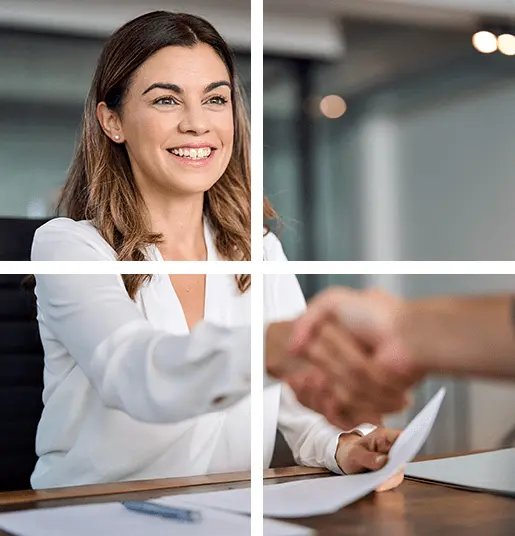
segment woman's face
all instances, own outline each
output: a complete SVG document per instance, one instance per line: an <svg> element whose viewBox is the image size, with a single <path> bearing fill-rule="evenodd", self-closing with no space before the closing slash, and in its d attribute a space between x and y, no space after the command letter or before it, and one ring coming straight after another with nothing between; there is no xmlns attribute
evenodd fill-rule
<svg viewBox="0 0 515 536"><path fill-rule="evenodd" d="M232 156L234 130L229 73L222 60L212 48L205 44L199 44L191 48L172 46L161 49L147 60L136 72L123 103L120 117L116 120L119 130L111 134L120 136L119 142L125 142L136 181L141 190L158 189L183 195L208 191L223 174Z"/></svg>

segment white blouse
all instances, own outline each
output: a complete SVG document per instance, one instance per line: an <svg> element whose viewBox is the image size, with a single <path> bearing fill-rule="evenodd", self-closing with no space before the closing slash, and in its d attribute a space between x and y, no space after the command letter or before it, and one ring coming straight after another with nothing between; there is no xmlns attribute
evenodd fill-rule
<svg viewBox="0 0 515 536"><path fill-rule="evenodd" d="M130 300L120 275L35 275L40 332L45 354L44 385L44 409L37 432L36 448L39 458L31 479L33 488L68 486L103 482L172 477L247 470L251 467L250 425L250 290L242 295L237 289L233 275L210 275L206 277L205 318L190 334L180 302L167 275L156 275ZM277 427L282 431L298 463L313 466L323 466L340 473L334 458L339 432L320 415L300 406L290 388L277 384L264 389L264 466L268 467L272 458ZM35 233L31 260L116 260L115 252L89 223L60 218L44 225ZM296 318L306 307L303 296L295 275L271 275L265 277L265 322ZM265 259L286 260L279 241L270 233L265 239ZM211 235L206 226L206 238L210 260L218 259ZM152 258L159 258L159 252L151 251Z"/></svg>

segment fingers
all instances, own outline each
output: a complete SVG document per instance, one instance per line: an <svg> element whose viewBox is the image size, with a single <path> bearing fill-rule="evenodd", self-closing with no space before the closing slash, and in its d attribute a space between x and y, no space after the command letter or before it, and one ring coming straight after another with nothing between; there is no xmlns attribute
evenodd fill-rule
<svg viewBox="0 0 515 536"><path fill-rule="evenodd" d="M306 354L309 359L318 365L326 368L333 377L340 387L346 386L352 399L358 400L364 413L377 413L379 407L381 412L388 413L399 411L405 407L407 401L404 392L400 392L386 383L380 374L380 370L366 353L364 348L358 343L346 329L333 321L328 321L320 328L317 337L323 341L326 347L333 350L323 356L321 352L313 351L311 345L307 349ZM370 422L365 419L359 422Z"/></svg>
<svg viewBox="0 0 515 536"><path fill-rule="evenodd" d="M315 402L308 392L309 386L309 379L302 376L302 382L298 379L295 386L289 381L301 403L324 414L330 422L349 429L365 422L379 423L382 414L399 411L405 407L406 403L404 392L398 392L382 382L374 371L374 364L356 340L341 326L334 320L329 320L319 327L314 338L309 344L302 355L327 374L332 381L326 383L325 392L312 393L318 398Z"/></svg>
<svg viewBox="0 0 515 536"><path fill-rule="evenodd" d="M287 378L287 382L294 392L299 402L303 405L326 416L326 400L332 398L327 387L327 378L322 372L311 365Z"/></svg>
<svg viewBox="0 0 515 536"><path fill-rule="evenodd" d="M367 471L375 471L381 469L386 464L388 459L387 455L368 450L364 445L358 442L351 445L346 449L347 453L344 459L339 460L339 464L343 471L348 474L352 474Z"/></svg>
<svg viewBox="0 0 515 536"><path fill-rule="evenodd" d="M287 378L287 382L294 392L299 402L303 405L323 415L332 424L340 429L347 430L352 428L364 422L372 422L379 419L379 416L367 414L362 417L359 411L356 416L356 409L340 399L335 394L335 388L333 383L329 377L323 373L313 365L311 365L293 374Z"/></svg>
<svg viewBox="0 0 515 536"><path fill-rule="evenodd" d="M366 436L362 437L358 441L348 442L345 437L341 437L338 445L336 457L340 466L345 473L355 473L370 470L374 471L380 469L387 463L388 455L393 445L400 434L401 431L384 428L379 428Z"/></svg>
<svg viewBox="0 0 515 536"><path fill-rule="evenodd" d="M363 437L362 442L370 451L386 454L390 452L391 448L399 436L402 431L386 428L379 428Z"/></svg>
<svg viewBox="0 0 515 536"><path fill-rule="evenodd" d="M403 482L404 478L404 469L395 474L386 481L376 488L376 492L382 492L391 490L399 486Z"/></svg>
<svg viewBox="0 0 515 536"><path fill-rule="evenodd" d="M373 388L373 384L363 375L359 372L363 367L360 362L363 361L352 341L342 340L342 345L350 358L351 354L355 364L353 368L359 375L358 381L353 381L349 369L349 365L340 353L343 349L337 347L331 337L331 331L333 331L333 339L337 334L338 329L333 325L324 326L313 342L308 347L306 357L316 365L328 373L330 381L326 382L324 391L313 393L317 398L317 411L321 412L320 408L324 408L323 413L329 421L333 423L337 421L341 424L346 421L348 427L352 427L363 422L378 419L379 416L368 409L365 404L361 405L363 389ZM297 394L300 402L306 404L309 397L308 393ZM304 378L304 390L309 388L309 378ZM357 423L350 426L350 422Z"/></svg>

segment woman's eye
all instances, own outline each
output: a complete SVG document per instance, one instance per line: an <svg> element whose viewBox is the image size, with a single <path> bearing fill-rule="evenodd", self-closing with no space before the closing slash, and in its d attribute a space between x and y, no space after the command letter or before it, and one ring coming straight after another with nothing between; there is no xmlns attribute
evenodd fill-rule
<svg viewBox="0 0 515 536"><path fill-rule="evenodd" d="M167 97L162 97L154 101L154 104L159 104L168 105L177 104L177 102L174 97L169 96Z"/></svg>
<svg viewBox="0 0 515 536"><path fill-rule="evenodd" d="M217 96L213 97L211 97L208 101L209 104L223 105L227 103L228 101L225 97Z"/></svg>

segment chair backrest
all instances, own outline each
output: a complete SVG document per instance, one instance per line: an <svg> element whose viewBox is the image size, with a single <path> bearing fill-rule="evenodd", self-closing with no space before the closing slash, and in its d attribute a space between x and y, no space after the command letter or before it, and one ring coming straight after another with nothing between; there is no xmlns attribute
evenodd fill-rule
<svg viewBox="0 0 515 536"><path fill-rule="evenodd" d="M30 476L37 460L35 449L35 439L37 427L43 407L42 401L43 379L43 351L39 336L33 292L22 290L23 275L0 275L0 491L6 491L30 488ZM0 218L0 260L16 261L29 260L33 236L36 228L43 224L44 220L35 220Z"/></svg>
<svg viewBox="0 0 515 536"><path fill-rule="evenodd" d="M5 218L0 218L0 260L7 261L23 261L30 260L30 254L34 233L37 228L47 221L39 219Z"/></svg>
<svg viewBox="0 0 515 536"><path fill-rule="evenodd" d="M37 460L35 452L35 439L37 427L43 407L42 401L43 379L43 352L37 326L33 294L21 289L21 285L24 275L0 275L0 490L4 491L30 488L30 476Z"/></svg>

